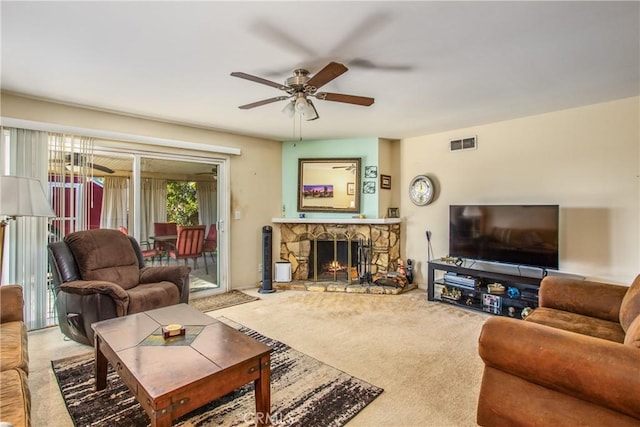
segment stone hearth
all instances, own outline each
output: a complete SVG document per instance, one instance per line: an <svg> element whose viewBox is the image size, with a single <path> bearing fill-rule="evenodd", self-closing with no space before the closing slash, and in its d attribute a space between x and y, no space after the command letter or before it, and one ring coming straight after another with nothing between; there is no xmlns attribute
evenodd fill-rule
<svg viewBox="0 0 640 427"><path fill-rule="evenodd" d="M295 281L286 283L276 282L272 283L274 288L280 290L295 290L315 292L338 292L360 294L396 295L417 288L417 284L408 284L403 288L388 286L380 286L373 284L349 284L342 282L323 282L301 281Z"/></svg>

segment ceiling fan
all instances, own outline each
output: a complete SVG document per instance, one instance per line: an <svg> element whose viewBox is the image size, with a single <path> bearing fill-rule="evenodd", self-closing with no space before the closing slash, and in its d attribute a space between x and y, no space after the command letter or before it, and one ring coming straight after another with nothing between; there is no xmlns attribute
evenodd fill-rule
<svg viewBox="0 0 640 427"><path fill-rule="evenodd" d="M347 171L354 172L356 168L356 165L352 163L351 164L342 166L332 166L332 169L343 169Z"/></svg>
<svg viewBox="0 0 640 427"><path fill-rule="evenodd" d="M317 99L366 106L374 104L374 98L337 93L317 92L319 88L346 72L348 68L341 63L331 62L312 77L309 76L309 71L305 69L297 69L293 72L293 76L288 78L283 85L266 79L241 72L234 72L230 75L274 87L287 93L287 95L283 95L239 106L240 109L249 109L279 101L290 99L283 111L291 117L297 112L301 114L308 120L314 120L319 118L316 108L309 97L313 97Z"/></svg>
<svg viewBox="0 0 640 427"><path fill-rule="evenodd" d="M202 172L196 173L196 175L203 176L211 176L213 180L217 180L218 176L217 168L215 167L214 167L208 172Z"/></svg>
<svg viewBox="0 0 640 427"><path fill-rule="evenodd" d="M72 169L77 170L81 169L85 167L89 168L109 174L115 173L115 171L103 165L97 164L90 161L90 156L79 153L66 154L60 153L58 158L50 160L50 164L62 164L66 169L70 170ZM64 158L61 157L64 155Z"/></svg>
<svg viewBox="0 0 640 427"><path fill-rule="evenodd" d="M114 170L102 165L90 162L85 155L78 153L73 153L73 162L72 159L72 155L70 154L65 155L65 165L70 166L88 167L108 174L113 174Z"/></svg>

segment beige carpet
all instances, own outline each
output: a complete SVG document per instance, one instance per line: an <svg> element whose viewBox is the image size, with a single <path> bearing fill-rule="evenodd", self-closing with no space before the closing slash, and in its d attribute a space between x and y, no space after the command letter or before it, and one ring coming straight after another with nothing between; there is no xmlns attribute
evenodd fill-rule
<svg viewBox="0 0 640 427"><path fill-rule="evenodd" d="M236 290L232 290L228 292L205 297L197 298L190 297L189 304L195 308L205 313L223 308L224 308L257 300L260 298L253 296L251 296L243 292Z"/></svg>
<svg viewBox="0 0 640 427"><path fill-rule="evenodd" d="M244 311L239 306L215 312L268 336L285 342L302 352L382 388L386 391L350 422L347 426L389 426L393 427L418 426L475 426L476 405L483 365L477 353L477 341L481 326L488 315L426 300L425 290L414 290L402 295L362 295L320 292L286 291L272 299L276 294L261 294L262 303Z"/></svg>
<svg viewBox="0 0 640 427"><path fill-rule="evenodd" d="M259 303L242 304L217 310L209 315L216 317L223 316L269 337L286 343L296 349L327 364L384 389L383 393L348 423L348 427L475 426L475 411L483 365L477 354L477 340L482 323L490 315L427 301L425 290L416 290L400 295L365 295L292 291L281 291L271 294L258 294L254 288L243 290L247 294L261 298ZM29 333L30 365L30 381L32 396L32 426L53 425L57 427L72 426L51 367L51 360L92 351L88 347L64 340L56 328Z"/></svg>

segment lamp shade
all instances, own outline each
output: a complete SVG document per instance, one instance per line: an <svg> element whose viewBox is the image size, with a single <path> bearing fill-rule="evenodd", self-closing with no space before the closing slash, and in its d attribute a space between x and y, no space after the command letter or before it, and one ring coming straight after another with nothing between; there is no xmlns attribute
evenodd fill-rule
<svg viewBox="0 0 640 427"><path fill-rule="evenodd" d="M463 217L468 218L478 218L482 217L482 213L481 209L477 206L466 206L463 210L462 215Z"/></svg>
<svg viewBox="0 0 640 427"><path fill-rule="evenodd" d="M55 217L55 214L50 205L46 197L41 184L38 180L32 178L12 176L4 176L0 175L0 215L12 217L28 216L35 217Z"/></svg>

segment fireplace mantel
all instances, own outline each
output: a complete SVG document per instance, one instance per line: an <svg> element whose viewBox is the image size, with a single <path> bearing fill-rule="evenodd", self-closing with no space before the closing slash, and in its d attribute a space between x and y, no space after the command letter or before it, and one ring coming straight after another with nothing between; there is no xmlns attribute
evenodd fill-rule
<svg viewBox="0 0 640 427"><path fill-rule="evenodd" d="M273 223L309 224L385 224L401 224L401 218L308 218L272 218Z"/></svg>

